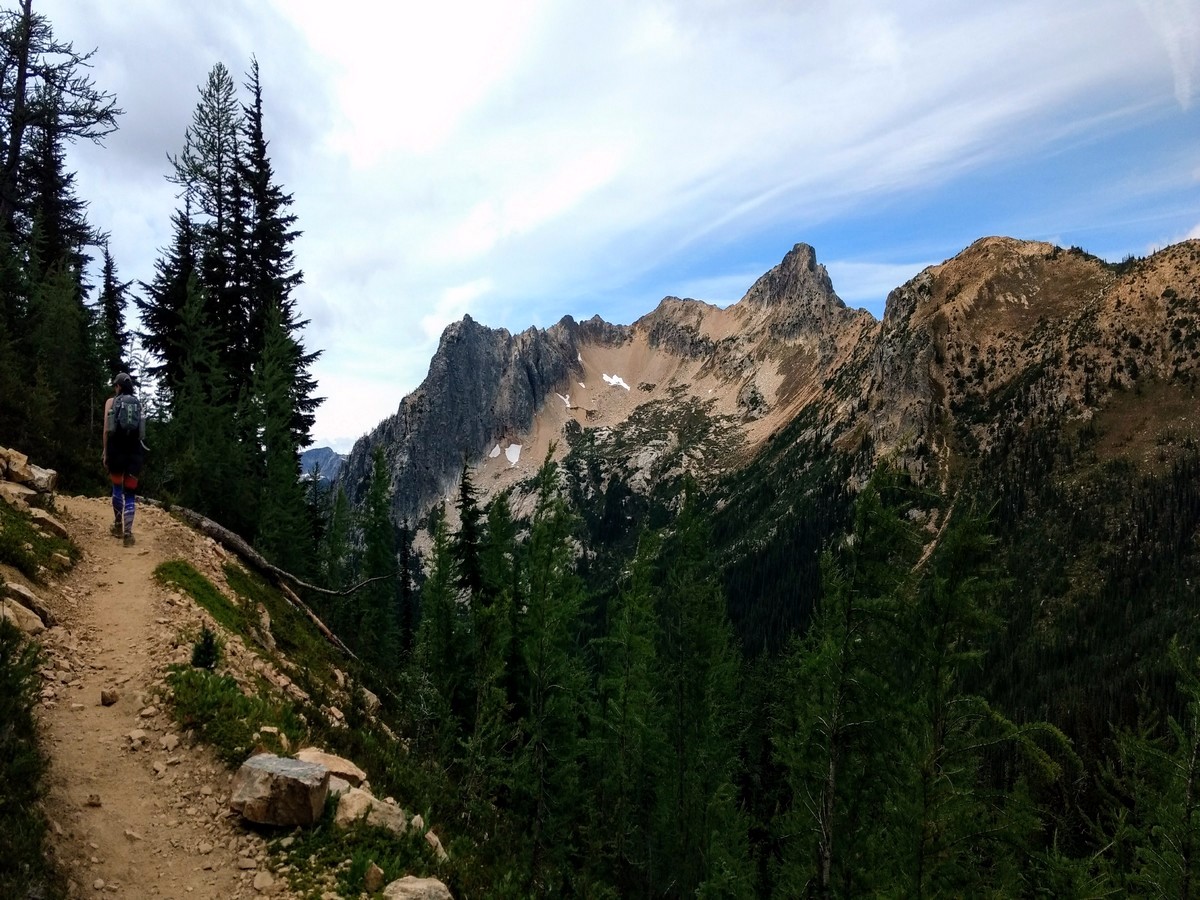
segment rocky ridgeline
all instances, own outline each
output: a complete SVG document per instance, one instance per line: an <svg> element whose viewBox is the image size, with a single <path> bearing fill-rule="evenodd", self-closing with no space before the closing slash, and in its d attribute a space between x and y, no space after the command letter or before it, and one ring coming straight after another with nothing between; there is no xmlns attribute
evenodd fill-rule
<svg viewBox="0 0 1200 900"><path fill-rule="evenodd" d="M343 466L340 479L353 501L364 497L372 469L374 448L381 448L391 479L393 509L396 522L415 522L431 503L456 484L464 459L476 461L503 435L524 433L532 424L537 411L556 388L567 382L578 369L578 325L568 317L547 330L532 328L514 336L504 329L489 329L467 316L446 328L423 384L400 402L398 412L357 442ZM589 333L603 334L603 328L594 322Z"/></svg>
<svg viewBox="0 0 1200 900"><path fill-rule="evenodd" d="M547 402L557 405L584 379L584 359L595 351L600 358L620 350L630 361L647 357L671 358L674 371L664 383L647 383L635 372L593 372L593 385L606 375L625 375L646 402L658 402L691 391L693 381L719 372L721 394L728 394L730 410L746 421L758 420L778 399L777 370L806 371L837 362L842 350L840 332L857 334L872 318L865 312L848 309L833 291L828 274L810 246L799 243L780 264L758 280L739 304L727 311L700 301L669 297L632 325L613 325L597 317L578 323L569 315L547 329L531 328L516 335L481 325L469 316L446 327L423 383L400 401L398 411L357 442L343 467L341 481L353 503L362 501L371 474L375 449L381 449L389 475L395 521L413 524L438 500L453 492L465 461L476 465L498 442L527 435ZM707 401L716 389L707 385L695 395Z"/></svg>
<svg viewBox="0 0 1200 900"><path fill-rule="evenodd" d="M798 244L728 309L670 296L630 327L566 318L550 328L511 335L466 318L447 327L424 383L400 402L399 411L355 444L343 481L352 502L362 502L375 448L382 450L390 475L396 523L415 524L434 502L453 494L463 462L483 468L490 449L501 441L524 445L574 424L544 413L568 397L573 411L586 360L620 361L622 378L637 391L619 408L602 399L577 425L592 429L597 447L643 407L700 400L737 421L739 453L704 460L703 474L709 478L752 458L755 451L807 409L821 432L800 437L829 451L891 457L919 477L942 478L953 469L953 454L984 452L1024 419L1086 420L1119 393L1150 382L1179 385L1200 370L1200 319L1197 315L1200 241L1186 241L1118 267L1076 249L1001 237L986 237L939 265L931 266L889 294L883 320L844 305L810 245ZM475 485L486 494L513 482L479 478ZM1171 428L1190 433L1191 423L1176 423Z"/></svg>

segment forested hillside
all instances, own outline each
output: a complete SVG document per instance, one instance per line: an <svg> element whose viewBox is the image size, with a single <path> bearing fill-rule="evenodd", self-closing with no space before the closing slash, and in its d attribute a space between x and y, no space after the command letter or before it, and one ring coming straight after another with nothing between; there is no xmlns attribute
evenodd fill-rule
<svg viewBox="0 0 1200 900"><path fill-rule="evenodd" d="M300 594L349 649L352 679L377 694L393 740L360 750L388 760L388 780L427 800L452 857L447 880L457 897L1195 896L1200 868L1200 634L1195 613L1200 571L1200 426L1195 417L1200 257L1195 241L1114 266L1076 249L989 237L893 291L883 323L843 305L810 247L799 245L730 311L670 298L635 326L560 323L548 350L544 331L491 341L474 322L450 326L444 345L469 331L482 343L455 351L512 376L502 397L532 435L548 397L560 419L541 431L544 460L482 485L485 453L501 456L494 421L459 422L477 447L447 445L462 463L452 502L424 506L395 494L395 459L422 452L407 424L377 430L407 444L357 447L350 482L301 481L300 451L309 444L318 395L304 344L293 200L274 173L263 128L264 82L252 59L241 83L218 61L164 174L180 192L171 238L149 283L125 283L63 160L69 141L100 140L120 124L118 102L87 76L87 55L62 42L27 2L0 20L0 292L0 434L61 475L61 490L101 492L100 417L115 372L131 371L152 409L144 493L209 516L306 584ZM662 375L621 385L621 407L571 405L569 380L586 369L594 382L611 359ZM441 404L426 391L401 410Z"/></svg>

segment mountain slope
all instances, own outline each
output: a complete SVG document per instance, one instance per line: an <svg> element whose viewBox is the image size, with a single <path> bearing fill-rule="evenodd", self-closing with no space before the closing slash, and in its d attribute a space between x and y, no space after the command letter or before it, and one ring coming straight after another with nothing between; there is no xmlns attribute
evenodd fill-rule
<svg viewBox="0 0 1200 900"><path fill-rule="evenodd" d="M464 462L478 469L476 481L487 494L526 478L554 443L562 457L573 434L586 433L642 492L667 472L691 471L704 481L744 465L788 425L806 417L814 423L795 438L852 457L866 450L857 477L880 455L894 455L917 476L943 479L1029 417L1053 414L1087 421L1118 391L1149 380L1172 383L1193 378L1197 362L1196 287L1200 242L1187 242L1118 268L1081 251L993 236L980 240L941 265L930 267L889 295L883 321L844 306L810 246L799 244L729 309L670 297L630 327L565 319L546 330L530 329L518 335L486 328L468 318L447 328L423 385L401 402L399 412L355 444L344 482L353 500L362 498L374 449L382 450L391 476L396 519L415 523L433 503L451 493ZM645 421L706 417L715 443L681 452L677 429L646 430ZM1195 432L1188 419L1170 427Z"/></svg>
<svg viewBox="0 0 1200 900"><path fill-rule="evenodd" d="M817 263L812 248L801 244L753 286L741 303L727 309L670 296L631 326L610 325L597 317L579 324L568 316L547 330L530 329L515 336L479 325L469 317L446 328L423 385L402 400L398 412L357 442L348 460L343 482L354 500L362 498L375 448L382 450L390 472L396 519L414 522L456 484L464 461L481 469L480 485L489 492L512 485L539 463L553 442L565 454L564 430L571 425L605 435L623 427L638 408L688 405L722 421L726 445L750 452L813 397L821 371L842 365L878 327L868 313L848 310L834 292L824 267ZM723 469L736 457L705 458L702 470Z"/></svg>

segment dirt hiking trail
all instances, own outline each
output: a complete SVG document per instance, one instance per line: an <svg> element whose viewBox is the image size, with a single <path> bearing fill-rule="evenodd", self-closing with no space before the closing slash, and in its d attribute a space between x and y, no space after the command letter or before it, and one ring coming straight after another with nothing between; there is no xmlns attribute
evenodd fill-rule
<svg viewBox="0 0 1200 900"><path fill-rule="evenodd" d="M267 870L264 840L241 826L239 816L228 811L230 772L208 749L181 732L163 708L158 690L170 662L187 662L203 616L190 600L155 581L154 568L168 559L185 558L221 586L224 551L159 509L138 504L135 545L126 546L109 532L113 511L107 498L58 497L56 513L82 551L82 559L54 585L46 599L60 623L42 636L47 653L39 715L51 764L46 805L54 851L69 878L71 897L210 898L292 897L282 881ZM115 692L115 704L104 706L101 692Z"/></svg>

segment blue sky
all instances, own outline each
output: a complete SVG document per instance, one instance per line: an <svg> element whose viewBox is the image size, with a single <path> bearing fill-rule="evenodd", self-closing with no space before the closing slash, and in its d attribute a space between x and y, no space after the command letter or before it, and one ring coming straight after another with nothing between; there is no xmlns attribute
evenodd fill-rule
<svg viewBox="0 0 1200 900"><path fill-rule="evenodd" d="M1001 234L1074 245L1115 261L1200 234L1200 0L1009 0L976 4L953 0L659 0L533 0L364 3L293 0L163 3L156 0L34 0L61 37L96 50L93 77L127 112L104 148L77 146L70 155L94 225L109 231L122 278L148 281L175 207L166 157L179 152L204 78L218 61L240 78L253 54L260 62L271 155L305 232L295 247L306 280L298 295L310 347L325 351L314 370L327 401L316 417L316 442L345 450L422 381L442 327L463 315L515 331L570 315L630 323L668 294L732 303L796 242L812 243L844 300L881 316L887 291L984 235Z"/></svg>

